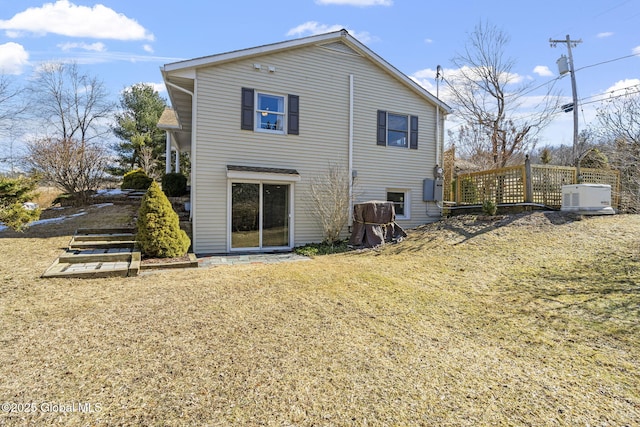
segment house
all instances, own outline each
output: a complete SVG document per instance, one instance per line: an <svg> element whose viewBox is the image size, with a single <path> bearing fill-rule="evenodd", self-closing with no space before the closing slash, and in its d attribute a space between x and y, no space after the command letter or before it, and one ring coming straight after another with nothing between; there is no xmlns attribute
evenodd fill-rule
<svg viewBox="0 0 640 427"><path fill-rule="evenodd" d="M191 214L194 252L199 253L228 253L238 251L274 251L323 240L322 228L310 210L307 196L311 180L326 173L331 166L343 168L353 179L355 201L386 200L395 202L398 223L405 228L436 220L441 212L438 202L423 200L423 180L434 178L434 170L442 161L442 123L450 108L344 30L167 64L161 70L172 107L158 125L167 132L167 154L188 152L191 160Z"/></svg>

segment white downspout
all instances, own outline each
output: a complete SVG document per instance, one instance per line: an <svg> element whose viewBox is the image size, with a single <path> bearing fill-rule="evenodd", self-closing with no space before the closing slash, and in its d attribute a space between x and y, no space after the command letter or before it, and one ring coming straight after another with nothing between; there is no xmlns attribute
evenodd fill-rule
<svg viewBox="0 0 640 427"><path fill-rule="evenodd" d="M438 166L442 166L440 163L440 124L439 109L439 105L436 105L436 165Z"/></svg>
<svg viewBox="0 0 640 427"><path fill-rule="evenodd" d="M348 147L348 166L349 188L349 217L348 224L350 228L353 224L353 183L354 179L353 174L353 132L354 110L354 75L350 73L349 78L349 114Z"/></svg>

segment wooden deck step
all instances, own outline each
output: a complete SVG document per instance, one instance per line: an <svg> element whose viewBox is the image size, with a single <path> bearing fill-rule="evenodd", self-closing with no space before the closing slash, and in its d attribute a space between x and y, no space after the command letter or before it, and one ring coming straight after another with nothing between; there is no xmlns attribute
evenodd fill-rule
<svg viewBox="0 0 640 427"><path fill-rule="evenodd" d="M122 233L126 233L135 234L136 229L132 227L114 227L108 228L80 228L76 230L76 235L93 234L107 234Z"/></svg>
<svg viewBox="0 0 640 427"><path fill-rule="evenodd" d="M110 240L88 241L77 241L73 239L69 244L68 249L81 249L122 248L128 248L133 249L135 246L136 240Z"/></svg>
<svg viewBox="0 0 640 427"><path fill-rule="evenodd" d="M43 273L42 277L47 278L88 278L121 277L135 276L139 273L140 267L140 253L136 251L130 252L77 255L67 252L62 255Z"/></svg>
<svg viewBox="0 0 640 427"><path fill-rule="evenodd" d="M73 236L73 240L77 242L102 241L128 241L135 240L135 234L129 233L114 233L110 234L77 234Z"/></svg>

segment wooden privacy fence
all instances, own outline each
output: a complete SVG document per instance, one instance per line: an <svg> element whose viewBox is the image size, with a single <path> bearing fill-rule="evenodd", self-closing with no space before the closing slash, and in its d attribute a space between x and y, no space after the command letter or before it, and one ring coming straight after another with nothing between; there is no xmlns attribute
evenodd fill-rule
<svg viewBox="0 0 640 427"><path fill-rule="evenodd" d="M454 182L455 190L455 202L459 205L480 205L486 200L491 200L498 204L510 204L529 203L545 205L551 207L560 208L562 203L562 186L578 183L576 168L572 167L541 165L532 165L528 158L523 165L458 175ZM607 184L611 186L612 194L612 207L619 208L619 171L611 170L580 168L582 183Z"/></svg>

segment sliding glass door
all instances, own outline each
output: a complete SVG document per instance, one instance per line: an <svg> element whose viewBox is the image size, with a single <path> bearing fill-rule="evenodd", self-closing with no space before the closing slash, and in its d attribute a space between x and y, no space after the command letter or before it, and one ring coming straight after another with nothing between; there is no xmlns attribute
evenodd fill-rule
<svg viewBox="0 0 640 427"><path fill-rule="evenodd" d="M237 250L241 249L252 250L290 248L291 189L289 184L258 183L252 182L232 182L231 187L231 250Z"/></svg>

